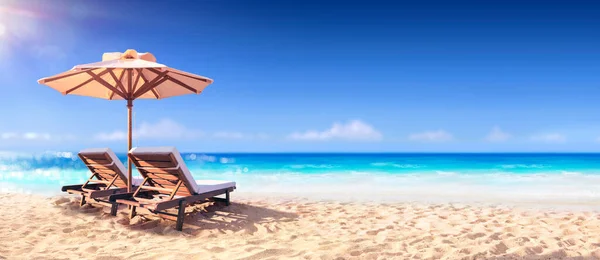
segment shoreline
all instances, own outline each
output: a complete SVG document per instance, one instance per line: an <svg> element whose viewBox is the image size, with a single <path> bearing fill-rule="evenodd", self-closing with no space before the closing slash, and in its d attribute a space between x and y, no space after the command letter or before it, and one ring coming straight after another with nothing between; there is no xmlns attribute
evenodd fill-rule
<svg viewBox="0 0 600 260"><path fill-rule="evenodd" d="M241 191L237 189L232 195L232 200L263 200L268 197L276 201L283 200L314 202L331 202L373 204L419 204L423 205L446 204L462 204L483 207L507 207L534 210L581 211L600 212L600 198L592 197L584 198L561 198L557 196L549 198L542 196L524 198L513 195L506 195L502 196L486 194L480 191L462 195L436 194L428 194L424 192L366 192L350 193L346 191L317 191L303 192L263 191L259 192L251 191ZM0 194L22 194L42 196L46 198L65 196L69 195L56 190L38 190L24 188L20 185L13 185L0 190Z"/></svg>
<svg viewBox="0 0 600 260"><path fill-rule="evenodd" d="M231 207L209 202L189 209L195 211L186 218L183 232L174 231L174 221L156 219L149 215L136 216L130 223L125 210L120 210L117 217L108 216L108 208L91 206L78 207L77 196L52 196L0 193L0 210L3 214L0 223L4 228L0 233L0 258L10 259L95 257L99 259L172 259L184 257L212 259L335 259L339 257L346 259L441 259L562 259L573 257L580 259L600 259L600 216L597 212L573 210L551 210L503 205L472 205L468 203L350 202L322 201L306 198L276 197L244 193L234 194Z"/></svg>

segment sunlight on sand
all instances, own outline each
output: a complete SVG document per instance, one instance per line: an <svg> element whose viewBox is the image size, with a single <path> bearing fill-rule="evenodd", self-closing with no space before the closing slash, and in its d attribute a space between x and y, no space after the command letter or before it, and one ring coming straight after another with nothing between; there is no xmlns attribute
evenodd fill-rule
<svg viewBox="0 0 600 260"><path fill-rule="evenodd" d="M594 259L600 257L600 215L586 211L567 211L537 210L495 206L472 206L461 204L363 203L323 202L305 199L236 199L229 207L219 204L207 203L189 208L183 232L174 231L174 221L166 221L147 216L137 216L130 222L124 209L115 217L110 217L107 208L86 205L80 208L76 197L43 197L35 195L0 194L0 212L4 212L0 220L0 259L61 258L68 254L85 258L92 256L104 259L250 259L380 259L548 259L562 259L572 257L580 259Z"/></svg>

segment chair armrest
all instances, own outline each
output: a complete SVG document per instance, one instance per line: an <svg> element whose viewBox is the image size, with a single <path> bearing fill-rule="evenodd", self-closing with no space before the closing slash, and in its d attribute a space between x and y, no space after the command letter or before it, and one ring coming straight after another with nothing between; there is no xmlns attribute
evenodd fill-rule
<svg viewBox="0 0 600 260"><path fill-rule="evenodd" d="M83 185L84 184L79 184L75 185L72 185L62 186L61 190L62 192L66 192L68 190L81 190Z"/></svg>
<svg viewBox="0 0 600 260"><path fill-rule="evenodd" d="M126 193L111 195L109 197L109 201L112 203L116 202L116 200L121 199L132 199L134 193L132 192L130 193Z"/></svg>
<svg viewBox="0 0 600 260"><path fill-rule="evenodd" d="M127 188L119 188L117 189L110 189L94 191L90 193L90 198L94 198L105 197L112 195L125 193L127 192Z"/></svg>

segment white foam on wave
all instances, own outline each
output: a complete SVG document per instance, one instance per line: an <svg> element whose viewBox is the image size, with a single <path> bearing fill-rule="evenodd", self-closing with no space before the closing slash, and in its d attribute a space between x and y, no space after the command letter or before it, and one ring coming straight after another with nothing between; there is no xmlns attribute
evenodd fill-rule
<svg viewBox="0 0 600 260"><path fill-rule="evenodd" d="M235 159L233 158L222 157L218 159L221 164L230 164L235 163Z"/></svg>
<svg viewBox="0 0 600 260"><path fill-rule="evenodd" d="M201 154L198 158L203 161L211 162L215 162L216 161L216 157L214 156L202 155Z"/></svg>
<svg viewBox="0 0 600 260"><path fill-rule="evenodd" d="M54 153L55 156L59 158L63 158L74 159L78 158L71 152L58 152Z"/></svg>
<svg viewBox="0 0 600 260"><path fill-rule="evenodd" d="M46 151L40 154L34 154L34 158L38 159L39 160L53 158L61 158L68 159L77 160L78 158L77 154L72 152L66 151Z"/></svg>
<svg viewBox="0 0 600 260"><path fill-rule="evenodd" d="M383 174L366 174L361 174L342 175L338 174L320 175L311 175L299 174L293 175L283 174L270 177L262 176L258 178L247 175L236 180L241 191L275 193L292 196L308 197L319 199L337 198L354 200L366 197L382 201L426 201L449 202L472 202L476 201L506 203L514 203L535 202L550 204L589 204L595 202L600 202L600 175L592 175L586 174L578 175L544 174L526 177L515 174L489 174L467 175L457 173L443 174L399 174L395 175Z"/></svg>
<svg viewBox="0 0 600 260"><path fill-rule="evenodd" d="M455 176L459 173L454 172L444 171L435 171L438 175L445 176Z"/></svg>
<svg viewBox="0 0 600 260"><path fill-rule="evenodd" d="M413 164L400 164L388 162L375 162L377 163L373 163L369 164L372 166L379 167L390 167L390 166L395 168L412 169L423 168L423 165Z"/></svg>
<svg viewBox="0 0 600 260"><path fill-rule="evenodd" d="M67 181L68 182L83 182L89 176L89 172L86 170L66 170L56 167L50 168L40 168L29 170L20 170L22 169L4 171L0 171L0 180L17 184L46 183L55 183Z"/></svg>
<svg viewBox="0 0 600 260"><path fill-rule="evenodd" d="M18 158L31 157L31 154L27 153L18 152L6 151L0 151L0 159L9 159L13 160Z"/></svg>
<svg viewBox="0 0 600 260"><path fill-rule="evenodd" d="M507 172L479 173L466 173L449 171L412 172L408 174L394 174L372 171L330 171L323 173L310 174L300 171L290 171L274 170L270 172L255 170L250 173L247 167L235 165L229 171L192 169L195 179L211 179L236 181L239 192L274 193L320 199L336 198L353 200L365 197L372 198L382 201L446 201L467 202L476 200L483 201L515 202L524 201L539 201L553 203L560 201L567 203L585 203L600 202L600 174L593 174L577 172L543 172L535 174L518 174ZM38 185L54 190L65 184L82 183L89 175L86 169L70 170L55 167L50 168L27 170L8 170L0 171L0 182L11 183L11 190L29 185Z"/></svg>
<svg viewBox="0 0 600 260"><path fill-rule="evenodd" d="M580 175L584 174L580 172L562 171L560 172L564 175L571 176Z"/></svg>
<svg viewBox="0 0 600 260"><path fill-rule="evenodd" d="M2 175L1 172L6 172L19 171L23 169L24 168L20 166L22 165L16 164L0 164L0 175Z"/></svg>
<svg viewBox="0 0 600 260"><path fill-rule="evenodd" d="M516 169L520 168L529 169L536 169L549 168L552 166L541 164L506 164L504 165L500 165L501 168L510 169Z"/></svg>
<svg viewBox="0 0 600 260"><path fill-rule="evenodd" d="M314 169L331 169L336 168L336 166L328 164L293 164L295 165L290 165L290 168L299 169L307 169L305 168Z"/></svg>
<svg viewBox="0 0 600 260"><path fill-rule="evenodd" d="M67 151L47 151L39 153L28 153L6 152L0 152L0 160L13 162L18 161L22 163L27 163L31 160L35 161L40 162L47 160L58 159L70 159L74 161L79 159L75 153Z"/></svg>

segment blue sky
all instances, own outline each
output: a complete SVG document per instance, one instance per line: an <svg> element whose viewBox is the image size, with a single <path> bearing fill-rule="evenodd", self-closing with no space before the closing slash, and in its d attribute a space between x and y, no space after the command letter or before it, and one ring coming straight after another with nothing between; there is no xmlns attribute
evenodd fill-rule
<svg viewBox="0 0 600 260"><path fill-rule="evenodd" d="M88 147L110 147L118 151L125 151L126 102L63 95L37 83L37 79L62 72L77 64L99 61L103 52L125 51L130 48L155 54L159 63L215 79L202 94L135 102L136 145L173 145L184 151L225 152L363 151L367 152L416 151L460 152L547 151L600 151L600 3L594 1L362 1L174 1L169 6L160 1L68 1L0 0L0 150L13 151L77 150Z"/></svg>

